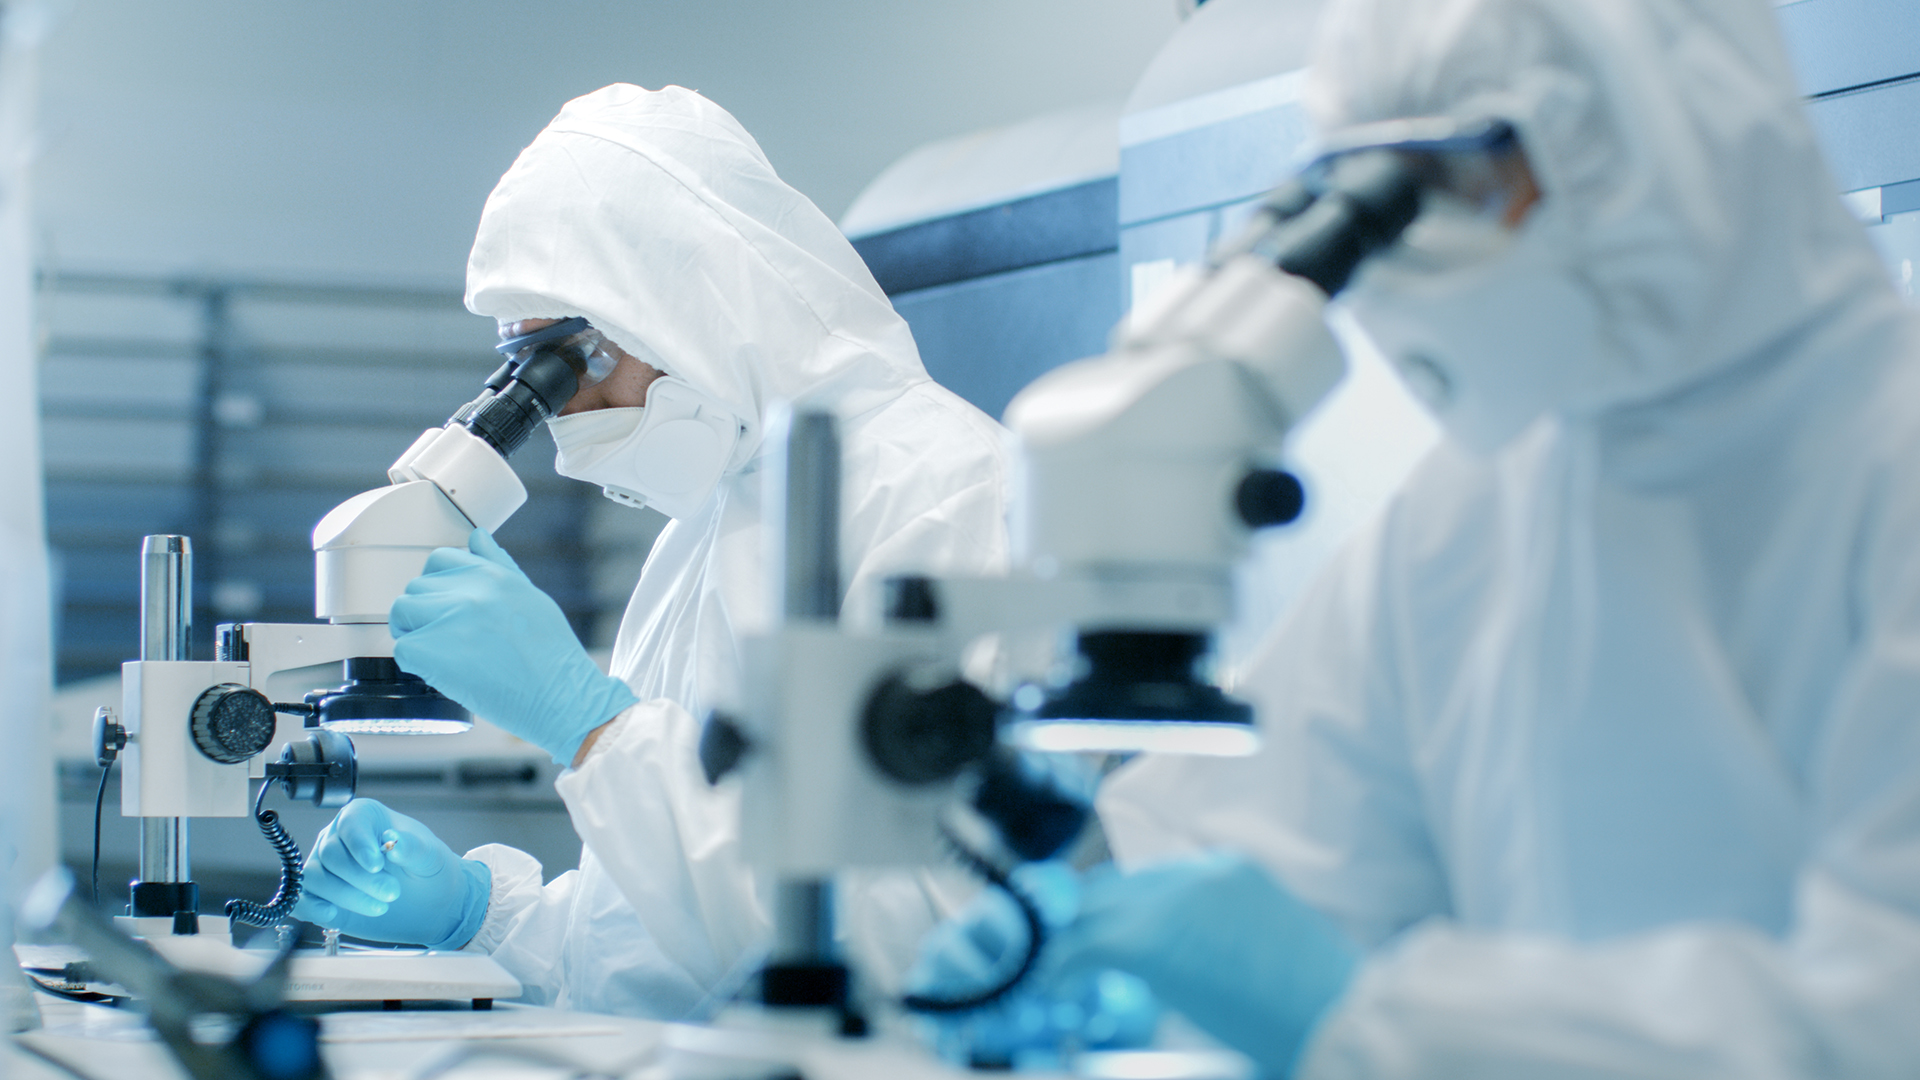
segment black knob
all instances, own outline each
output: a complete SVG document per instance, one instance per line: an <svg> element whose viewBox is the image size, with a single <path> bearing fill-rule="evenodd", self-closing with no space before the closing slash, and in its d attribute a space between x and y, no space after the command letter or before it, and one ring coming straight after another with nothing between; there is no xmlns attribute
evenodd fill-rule
<svg viewBox="0 0 1920 1080"><path fill-rule="evenodd" d="M968 765L983 758L993 745L997 708L981 690L962 680L920 687L904 673L896 672L882 681L870 697L862 718L862 737L872 761L882 774L907 785L919 785L950 779Z"/></svg>
<svg viewBox="0 0 1920 1080"><path fill-rule="evenodd" d="M229 683L214 686L203 692L192 707L191 730L196 747L211 760L226 764L243 762L266 749L274 736L276 717L272 704L263 694L242 685Z"/></svg>
<svg viewBox="0 0 1920 1080"><path fill-rule="evenodd" d="M1065 849L1079 836L1092 812L1085 793L1069 789L1068 778L1028 757L998 745L992 749L981 771L981 780L973 798L974 808L995 825L1008 848L1025 861L1048 859Z"/></svg>
<svg viewBox="0 0 1920 1080"><path fill-rule="evenodd" d="M928 623L938 621L939 611L934 582L928 577L916 575L889 577L885 583L885 618L891 623Z"/></svg>
<svg viewBox="0 0 1920 1080"><path fill-rule="evenodd" d="M1255 529L1287 524L1297 519L1304 509L1305 493L1300 481L1288 471L1270 469L1253 469L1243 477L1235 491L1235 509L1248 527Z"/></svg>
<svg viewBox="0 0 1920 1080"><path fill-rule="evenodd" d="M97 709L92 722L91 743L97 763L104 768L110 766L129 741L125 727L117 723L112 709L104 706Z"/></svg>
<svg viewBox="0 0 1920 1080"><path fill-rule="evenodd" d="M751 741L735 721L723 714L716 712L711 714L703 730L698 749L700 764L710 785L716 784L739 765L751 747Z"/></svg>

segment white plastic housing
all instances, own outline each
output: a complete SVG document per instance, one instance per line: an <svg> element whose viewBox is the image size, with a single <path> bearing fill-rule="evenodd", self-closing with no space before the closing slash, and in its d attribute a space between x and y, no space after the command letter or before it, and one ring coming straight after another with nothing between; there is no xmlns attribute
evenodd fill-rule
<svg viewBox="0 0 1920 1080"><path fill-rule="evenodd" d="M1155 627L1205 630L1230 620L1234 616L1233 579L1230 574L1168 568L1157 571L1062 574L1044 578L1025 572L997 578L941 578L939 585L940 624L952 644L948 655L987 634L1073 626L1085 630Z"/></svg>
<svg viewBox="0 0 1920 1080"><path fill-rule="evenodd" d="M392 640L384 624L252 624L239 627L247 646L246 662L146 661L123 664L121 711L130 734L122 772L122 816L201 817L236 817L250 814L247 781L264 777L264 754L231 766L210 761L193 743L190 727L192 705L207 688L228 682L266 692L270 677L284 670L340 661L353 656L391 656Z"/></svg>
<svg viewBox="0 0 1920 1080"><path fill-rule="evenodd" d="M1330 392L1344 372L1344 358L1323 320L1325 299L1316 287L1249 256L1180 291L1167 312L1132 329L1119 351L1059 367L1028 386L1010 404L1005 418L1021 446L1022 484L1015 525L1021 564L1045 576L1090 574L1111 580L1179 572L1225 574L1244 552L1249 530L1234 509L1234 489L1249 470L1276 451L1288 430Z"/></svg>
<svg viewBox="0 0 1920 1080"><path fill-rule="evenodd" d="M393 642L388 630L383 625L309 623L303 624L247 623L238 628L245 642L250 686L265 691L271 676L285 670L336 662L355 657L385 657L391 655Z"/></svg>
<svg viewBox="0 0 1920 1080"><path fill-rule="evenodd" d="M389 479L396 485L416 480L431 480L473 524L491 533L506 521L527 499L526 489L506 460L486 442L460 425L426 431L388 470Z"/></svg>
<svg viewBox="0 0 1920 1080"><path fill-rule="evenodd" d="M883 639L846 636L836 624L789 623L772 635L747 638L742 644L748 679L751 748L741 767L743 849L754 866L797 876L826 876L845 866L922 866L942 859L937 813L955 794L951 782L909 787L883 778L871 767L859 728L867 695L885 673L908 661L941 656L936 634L894 633Z"/></svg>
<svg viewBox="0 0 1920 1080"><path fill-rule="evenodd" d="M437 547L465 548L474 525L431 480L415 480L361 493L330 511L314 528L313 545L316 555L316 617L338 623L386 622L391 604L421 571L429 554Z"/></svg>
<svg viewBox="0 0 1920 1080"><path fill-rule="evenodd" d="M249 684L248 664L198 661L135 661L122 664L122 716L129 735L122 768L122 817L243 817L249 813L249 763L223 764L208 759L194 744L190 729L192 706L205 689L223 683Z"/></svg>

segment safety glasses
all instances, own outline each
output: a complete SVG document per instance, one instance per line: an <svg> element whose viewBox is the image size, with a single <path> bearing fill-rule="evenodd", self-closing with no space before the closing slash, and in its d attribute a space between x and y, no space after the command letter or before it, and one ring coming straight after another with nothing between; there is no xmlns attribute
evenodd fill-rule
<svg viewBox="0 0 1920 1080"><path fill-rule="evenodd" d="M523 363L539 351L553 351L561 355L574 370L582 390L603 380L612 372L616 362L603 336L585 318L575 316L525 334L502 340L494 348L509 360Z"/></svg>
<svg viewBox="0 0 1920 1080"><path fill-rule="evenodd" d="M1360 125L1341 130L1323 141L1303 177L1311 187L1315 177L1327 174L1341 158L1363 151L1385 149L1416 157L1429 171L1427 190L1475 213L1497 218L1510 217L1517 203L1529 202L1537 196L1515 126L1507 120L1493 117L1464 121L1441 117L1399 119Z"/></svg>
<svg viewBox="0 0 1920 1080"><path fill-rule="evenodd" d="M1358 155L1388 151L1412 162L1422 177L1421 211L1391 251L1383 253L1382 265L1429 273L1444 272L1490 263L1512 245L1518 228L1540 195L1513 123L1497 117L1463 121L1448 118L1411 118L1354 126L1329 136L1301 178L1308 191Z"/></svg>

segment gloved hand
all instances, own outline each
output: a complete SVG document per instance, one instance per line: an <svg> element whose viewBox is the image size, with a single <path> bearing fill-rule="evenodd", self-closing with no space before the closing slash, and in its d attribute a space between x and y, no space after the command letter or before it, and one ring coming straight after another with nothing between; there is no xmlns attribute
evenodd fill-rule
<svg viewBox="0 0 1920 1080"><path fill-rule="evenodd" d="M1079 974L1052 982L1025 981L993 1004L966 1013L924 1015L923 1032L940 1055L957 1064L1033 1068L1058 1068L1058 1051L1064 1046L1092 1049L1134 1049L1150 1044L1161 1010L1140 979L1114 970ZM936 928L923 943L919 960L907 977L910 992L935 998L959 998L999 983L1018 966L1028 947L1027 922L1015 903L999 889L986 889L962 915ZM1026 864L1013 873L1014 884L1035 903L1050 931L1071 922L1079 908L1079 881L1072 869L1060 861Z"/></svg>
<svg viewBox="0 0 1920 1080"><path fill-rule="evenodd" d="M586 735L638 700L624 682L602 673L585 652L557 604L533 584L485 530L475 528L469 539L469 551L441 547L431 553L422 572L390 606L390 624L397 664L477 714L552 755L556 763L569 766Z"/></svg>
<svg viewBox="0 0 1920 1080"><path fill-rule="evenodd" d="M1317 1020L1346 988L1361 952L1328 919L1293 896L1259 866L1239 856L1218 854L1163 863L1126 876L1114 871L1090 877L1084 886L1079 916L1051 940L1040 977L1047 982L1112 967L1139 976L1159 999L1220 1040L1253 1058L1267 1077L1286 1077Z"/></svg>
<svg viewBox="0 0 1920 1080"><path fill-rule="evenodd" d="M492 876L486 865L459 857L418 820L395 812L376 800L361 798L350 801L320 833L304 864L302 892L293 916L369 940L451 949L462 947L479 931L488 909Z"/></svg>

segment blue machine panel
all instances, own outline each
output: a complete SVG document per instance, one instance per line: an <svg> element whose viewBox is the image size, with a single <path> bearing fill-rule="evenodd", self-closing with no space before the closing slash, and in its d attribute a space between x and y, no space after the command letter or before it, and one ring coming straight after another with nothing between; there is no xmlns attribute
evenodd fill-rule
<svg viewBox="0 0 1920 1080"><path fill-rule="evenodd" d="M1279 183L1297 163L1296 154L1306 135L1306 118L1298 104L1283 104L1121 149L1120 221L1123 228L1201 208L1221 205L1264 193Z"/></svg>
<svg viewBox="0 0 1920 1080"><path fill-rule="evenodd" d="M990 415L999 417L1018 389L1057 365L1104 351L1109 332L1121 315L1117 252L1097 254L895 295L893 304L910 325L930 375Z"/></svg>
<svg viewBox="0 0 1920 1080"><path fill-rule="evenodd" d="M889 296L1036 265L1111 251L1115 247L1117 182L1109 177L855 239L853 244Z"/></svg>
<svg viewBox="0 0 1920 1080"><path fill-rule="evenodd" d="M1120 183L1120 299L1123 309L1139 299L1133 292L1162 277L1172 266L1201 260L1216 240L1238 228L1262 197L1296 168L1308 133L1304 111L1297 100L1284 100L1226 118L1202 118L1195 127L1173 131L1122 147Z"/></svg>
<svg viewBox="0 0 1920 1080"><path fill-rule="evenodd" d="M1109 331L1121 315L1115 178L1108 177L855 239L853 243L912 330L930 376L996 418L1019 388L1061 363L1103 351Z"/></svg>
<svg viewBox="0 0 1920 1080"><path fill-rule="evenodd" d="M1920 74L1920 21L1911 0L1804 0L1781 7L1777 12L1803 92L1812 97Z"/></svg>
<svg viewBox="0 0 1920 1080"><path fill-rule="evenodd" d="M1816 99L1809 103L1808 109L1842 191L1851 191L1920 179L1920 79Z"/></svg>

